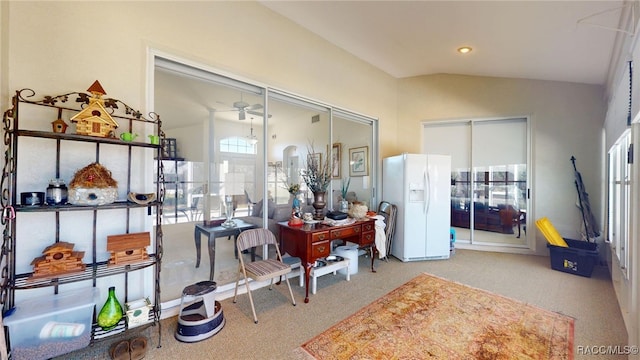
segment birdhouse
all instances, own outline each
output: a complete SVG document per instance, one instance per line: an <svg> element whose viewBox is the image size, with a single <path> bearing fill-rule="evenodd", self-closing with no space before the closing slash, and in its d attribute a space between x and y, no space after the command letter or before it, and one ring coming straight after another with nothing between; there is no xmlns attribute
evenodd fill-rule
<svg viewBox="0 0 640 360"><path fill-rule="evenodd" d="M148 259L146 247L150 245L150 232L142 232L140 233L135 233L116 235L111 235L107 237L107 249L111 254L109 261L109 265L121 265L144 261Z"/></svg>
<svg viewBox="0 0 640 360"><path fill-rule="evenodd" d="M52 129L54 133L65 133L68 126L64 120L60 118L58 118L58 119L52 122Z"/></svg>
<svg viewBox="0 0 640 360"><path fill-rule="evenodd" d="M92 95L89 99L89 103L86 107L71 118L71 122L77 124L76 129L77 134L101 137L112 137L116 128L118 127L118 123L111 117L105 106L105 102L102 98L106 93L98 81L96 80L88 90Z"/></svg>
<svg viewBox="0 0 640 360"><path fill-rule="evenodd" d="M34 259L31 264L34 266L34 271L30 279L58 276L66 274L84 271L86 266L82 261L85 252L77 251L73 251L74 244L66 242L58 242L49 246L43 250L43 256Z"/></svg>

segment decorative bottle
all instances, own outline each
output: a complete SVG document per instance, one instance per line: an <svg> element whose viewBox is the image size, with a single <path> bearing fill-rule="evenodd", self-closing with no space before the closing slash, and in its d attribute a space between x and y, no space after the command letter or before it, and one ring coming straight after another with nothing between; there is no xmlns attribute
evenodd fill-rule
<svg viewBox="0 0 640 360"><path fill-rule="evenodd" d="M65 184L64 180L56 178L50 180L49 185L46 190L46 203L49 205L53 205L66 204L68 199L68 190Z"/></svg>
<svg viewBox="0 0 640 360"><path fill-rule="evenodd" d="M115 287L110 287L109 290L108 297L104 305L100 311L97 318L97 324L105 331L113 329L116 326L123 316L123 310L115 295Z"/></svg>

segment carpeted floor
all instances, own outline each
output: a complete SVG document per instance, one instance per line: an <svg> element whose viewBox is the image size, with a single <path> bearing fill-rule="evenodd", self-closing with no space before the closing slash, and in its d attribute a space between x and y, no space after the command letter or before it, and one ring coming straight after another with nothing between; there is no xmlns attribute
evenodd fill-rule
<svg viewBox="0 0 640 360"><path fill-rule="evenodd" d="M570 317L552 312L482 290L474 288L427 274L420 274L302 345L297 351L302 359L335 360L360 359L418 359L422 358L439 359L573 359L574 320Z"/></svg>
<svg viewBox="0 0 640 360"><path fill-rule="evenodd" d="M458 249L450 260L403 263L393 258L388 262L376 260L377 274L369 271L369 259L359 258L358 274L351 274L351 281L345 281L344 276L329 274L318 278L317 294L311 295L309 304L304 304L304 288L297 286L297 277L291 282L298 305L292 307L285 285L274 286L274 291L263 288L253 291L259 323L254 325L247 294L240 295L236 304L232 302L233 291L218 294L226 321L225 327L215 336L197 343L181 343L174 338L177 320L175 316L162 321L162 347L158 348L158 328L148 328L142 332L149 338L149 350L144 360L169 359L222 359L226 360L265 359L292 359L294 349L396 288L422 273L426 273L501 295L554 312L575 318L574 347L589 346L627 345L627 335L607 268L603 266L596 266L591 279L551 270L548 257L485 252ZM63 356L57 359L109 359L108 349L119 338L115 337L98 343L91 347ZM611 356L593 355L582 357L576 354L576 359L611 359ZM124 337L131 338L139 334L129 333Z"/></svg>

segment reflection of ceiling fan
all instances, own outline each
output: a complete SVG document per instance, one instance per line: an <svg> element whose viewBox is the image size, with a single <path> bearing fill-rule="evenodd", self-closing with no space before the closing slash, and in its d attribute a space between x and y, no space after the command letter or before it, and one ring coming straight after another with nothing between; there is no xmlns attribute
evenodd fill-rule
<svg viewBox="0 0 640 360"><path fill-rule="evenodd" d="M237 120L245 120L247 113L257 116L261 116L265 115L261 112L256 111L264 108L262 104L257 103L252 105L242 100L242 93L241 95L241 100L233 103L233 109L229 110L222 110L225 111L237 111L239 115Z"/></svg>
<svg viewBox="0 0 640 360"><path fill-rule="evenodd" d="M241 100L242 101L237 101L233 103L233 107L238 111L239 115L239 120L246 120L246 113L248 113L257 116L263 116L264 114L255 110L261 110L264 107L260 104L255 104L251 105Z"/></svg>

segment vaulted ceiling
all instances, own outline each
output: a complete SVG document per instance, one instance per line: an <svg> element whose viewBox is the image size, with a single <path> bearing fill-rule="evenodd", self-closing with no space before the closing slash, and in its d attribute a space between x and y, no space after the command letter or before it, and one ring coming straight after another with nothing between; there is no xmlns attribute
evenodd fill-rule
<svg viewBox="0 0 640 360"><path fill-rule="evenodd" d="M361 59L398 78L437 73L443 73L547 80L606 85L610 65L617 35L629 36L634 30L625 22L630 9L623 1L593 1L575 0L553 1L474 1L260 1L267 7ZM466 55L459 54L456 50L464 45L474 49Z"/></svg>

